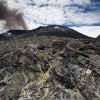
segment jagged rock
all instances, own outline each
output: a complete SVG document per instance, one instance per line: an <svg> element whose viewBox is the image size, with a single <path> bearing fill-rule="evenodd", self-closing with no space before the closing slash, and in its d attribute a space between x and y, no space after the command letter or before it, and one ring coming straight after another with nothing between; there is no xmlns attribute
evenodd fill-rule
<svg viewBox="0 0 100 100"><path fill-rule="evenodd" d="M45 45L41 44L39 44L38 46L37 44L37 49L42 50L43 50L45 49Z"/></svg>
<svg viewBox="0 0 100 100"><path fill-rule="evenodd" d="M38 43L32 42L17 48L13 48L13 47L5 52L1 51L0 54L0 99L3 100L100 100L100 48L100 43L98 40L92 41L93 40L73 39L55 39L54 41L43 43Z"/></svg>

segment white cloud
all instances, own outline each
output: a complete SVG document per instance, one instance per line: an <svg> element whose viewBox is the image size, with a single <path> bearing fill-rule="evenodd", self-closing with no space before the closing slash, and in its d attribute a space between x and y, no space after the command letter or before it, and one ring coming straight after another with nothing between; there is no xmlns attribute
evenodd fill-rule
<svg viewBox="0 0 100 100"><path fill-rule="evenodd" d="M75 30L88 36L95 37L97 37L100 33L100 26L83 26L79 27L70 27Z"/></svg>
<svg viewBox="0 0 100 100"><path fill-rule="evenodd" d="M23 10L25 14L24 16L30 23L30 21L34 23L35 21L38 24L63 24L74 25L72 24L77 25L78 23L78 25L82 24L80 25L88 25L100 23L100 17L99 19L100 13L99 11L90 12L92 11L88 12L84 12L84 8L80 8L76 6L73 6L73 4L77 4L82 5L91 4L90 0L33 0L29 1L25 0L21 0L19 1L17 0L17 2L10 0L9 3L11 6L14 2L15 7L18 7ZM39 7L42 5L46 5L46 4L49 6L45 6Z"/></svg>
<svg viewBox="0 0 100 100"><path fill-rule="evenodd" d="M23 9L25 13L25 17L29 20L30 23L30 21L37 22L39 24L66 24L70 25L74 24L78 25L77 24L81 25L79 24L83 25L84 23L85 25L89 25L97 23L100 23L100 17L99 19L100 13L100 12L89 12L85 13L81 11L84 10L77 7L66 7L62 8L62 7L51 6L41 7L36 6L32 6L30 7L26 7L26 9Z"/></svg>
<svg viewBox="0 0 100 100"><path fill-rule="evenodd" d="M94 11L87 12L81 11L84 10L77 7L65 7L66 11L65 9L65 13L66 15L65 16L72 22L76 24L82 24L83 25L84 24L89 25L97 23L100 23L100 18L99 15L100 17L100 12L99 11L95 12L96 11L92 12Z"/></svg>
<svg viewBox="0 0 100 100"><path fill-rule="evenodd" d="M74 1L68 0L40 0L42 1L37 0L33 0L33 1L35 4L35 5L39 6L43 5L56 6L62 6L69 5Z"/></svg>
<svg viewBox="0 0 100 100"><path fill-rule="evenodd" d="M91 4L91 0L73 0L75 4L83 5L86 4Z"/></svg>
<svg viewBox="0 0 100 100"><path fill-rule="evenodd" d="M39 6L43 5L56 6L64 6L73 4L77 4L81 5L86 4L90 4L91 3L90 0L32 0L35 5Z"/></svg>

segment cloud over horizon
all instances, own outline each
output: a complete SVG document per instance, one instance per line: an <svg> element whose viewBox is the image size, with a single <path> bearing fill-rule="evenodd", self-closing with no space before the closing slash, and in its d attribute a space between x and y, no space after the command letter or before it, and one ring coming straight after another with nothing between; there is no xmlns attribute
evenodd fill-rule
<svg viewBox="0 0 100 100"><path fill-rule="evenodd" d="M19 8L23 10L24 14L24 18L29 26L30 29L33 29L39 26L50 25L54 24L68 26L66 27L70 27L80 32L89 36L95 37L100 34L98 30L100 27L100 17L99 19L100 13L100 1L98 0L19 0L8 0L9 6L14 5L15 8Z"/></svg>

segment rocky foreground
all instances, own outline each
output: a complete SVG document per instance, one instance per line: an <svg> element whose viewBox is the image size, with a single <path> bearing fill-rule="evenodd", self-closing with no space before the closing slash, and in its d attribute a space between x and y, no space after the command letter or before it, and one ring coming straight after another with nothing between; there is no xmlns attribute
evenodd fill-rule
<svg viewBox="0 0 100 100"><path fill-rule="evenodd" d="M4 50L6 51L0 51L0 100L100 100L100 41L94 40L74 39L70 39L65 38L67 39L54 39L47 42L41 43L43 42L28 42L27 44L20 46L16 48L12 47L9 49Z"/></svg>

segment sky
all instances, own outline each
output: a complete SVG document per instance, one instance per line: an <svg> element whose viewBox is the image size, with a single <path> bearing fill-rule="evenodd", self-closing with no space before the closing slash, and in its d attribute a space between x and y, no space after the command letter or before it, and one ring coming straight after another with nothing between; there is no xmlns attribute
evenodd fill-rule
<svg viewBox="0 0 100 100"><path fill-rule="evenodd" d="M95 37L97 37L100 33L100 0L8 0L8 6L13 9L14 8L22 10L24 14L23 16L27 24L29 29L34 29L40 26L55 25L61 25L72 28L73 29L84 34L88 36ZM5 22L1 21L0 23L3 23ZM3 26L3 24L2 24L1 29Z"/></svg>

